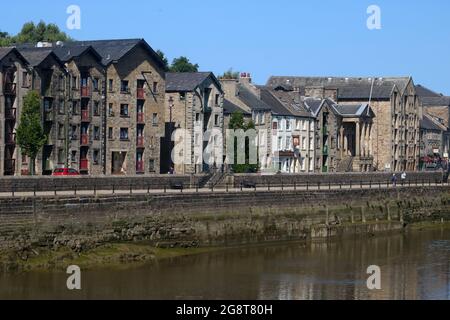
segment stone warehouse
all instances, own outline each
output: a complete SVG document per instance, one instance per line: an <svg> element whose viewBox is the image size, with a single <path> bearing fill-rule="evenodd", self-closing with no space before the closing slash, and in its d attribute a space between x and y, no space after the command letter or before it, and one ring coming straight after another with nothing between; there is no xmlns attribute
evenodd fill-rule
<svg viewBox="0 0 450 320"><path fill-rule="evenodd" d="M262 86L253 84L249 73L243 73L235 79L217 79L212 72L180 73L166 73L164 62L144 39L127 39L28 44L12 48L0 48L0 176L17 176L29 174L30 159L22 155L15 138L23 104L23 97L32 89L41 95L41 119L47 140L36 160L36 172L41 175L50 175L55 168L70 167L85 175L111 175L166 174L173 171L177 174L195 174L207 172L227 161L227 131L233 113L241 112L247 122L253 122L257 131L256 142L261 173L313 173L391 171L418 171L425 160L432 158L447 163L450 146L450 98L414 83L411 77L382 78L272 77Z"/></svg>

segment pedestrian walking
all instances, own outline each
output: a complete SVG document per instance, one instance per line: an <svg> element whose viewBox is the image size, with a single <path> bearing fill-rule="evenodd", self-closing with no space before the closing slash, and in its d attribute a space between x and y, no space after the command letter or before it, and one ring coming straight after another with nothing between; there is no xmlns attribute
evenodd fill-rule
<svg viewBox="0 0 450 320"><path fill-rule="evenodd" d="M393 174L392 179L391 177L391 181L394 188L395 187L397 186L397 178L396 174Z"/></svg>
<svg viewBox="0 0 450 320"><path fill-rule="evenodd" d="M401 174L401 178L402 186L403 186L405 185L407 176L406 172L404 172Z"/></svg>

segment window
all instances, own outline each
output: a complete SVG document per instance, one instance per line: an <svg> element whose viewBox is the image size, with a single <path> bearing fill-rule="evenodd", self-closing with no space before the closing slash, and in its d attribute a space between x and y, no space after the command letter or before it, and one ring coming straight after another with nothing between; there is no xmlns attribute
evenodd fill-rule
<svg viewBox="0 0 450 320"><path fill-rule="evenodd" d="M303 137L302 140L302 150L306 151L307 149L307 142L306 137Z"/></svg>
<svg viewBox="0 0 450 320"><path fill-rule="evenodd" d="M215 105L218 106L219 106L220 96L221 95L217 94L215 96Z"/></svg>
<svg viewBox="0 0 450 320"><path fill-rule="evenodd" d="M264 113L260 113L259 116L259 122L260 124L264 124L265 122L265 120Z"/></svg>
<svg viewBox="0 0 450 320"><path fill-rule="evenodd" d="M97 91L98 93L99 89L99 79L97 78L93 78L92 83L93 87L93 91Z"/></svg>
<svg viewBox="0 0 450 320"><path fill-rule="evenodd" d="M63 138L64 140L65 133L64 135L64 130L65 128L63 124L58 124L58 139L62 140Z"/></svg>
<svg viewBox="0 0 450 320"><path fill-rule="evenodd" d="M153 93L158 93L158 82L153 82L153 91L152 89Z"/></svg>
<svg viewBox="0 0 450 320"><path fill-rule="evenodd" d="M79 109L78 101L72 101L72 110L71 110L73 115L78 115L79 113L78 107Z"/></svg>
<svg viewBox="0 0 450 320"><path fill-rule="evenodd" d="M306 131L307 131L308 128L307 127L308 121L304 120L302 120L303 126L303 130Z"/></svg>
<svg viewBox="0 0 450 320"><path fill-rule="evenodd" d="M313 151L314 149L314 138L312 137L310 137L309 145L310 147L310 151Z"/></svg>
<svg viewBox="0 0 450 320"><path fill-rule="evenodd" d="M130 93L129 83L130 82L126 80L122 80L121 83L121 93Z"/></svg>
<svg viewBox="0 0 450 320"><path fill-rule="evenodd" d="M278 139L278 144L277 149L280 151L282 148L283 139L284 138L280 137Z"/></svg>
<svg viewBox="0 0 450 320"><path fill-rule="evenodd" d="M158 124L158 115L157 113L153 113L152 118L152 122L153 126L157 126Z"/></svg>
<svg viewBox="0 0 450 320"><path fill-rule="evenodd" d="M108 129L108 139L113 140L114 138L113 129L114 128L110 127Z"/></svg>
<svg viewBox="0 0 450 320"><path fill-rule="evenodd" d="M278 122L273 122L272 129L276 131L277 129L278 131Z"/></svg>
<svg viewBox="0 0 450 320"><path fill-rule="evenodd" d="M219 115L215 115L214 122L215 126L219 126Z"/></svg>
<svg viewBox="0 0 450 320"><path fill-rule="evenodd" d="M120 128L120 140L129 140L128 129L129 128Z"/></svg>
<svg viewBox="0 0 450 320"><path fill-rule="evenodd" d="M77 162L77 151L73 150L71 153L71 162Z"/></svg>
<svg viewBox="0 0 450 320"><path fill-rule="evenodd" d="M301 121L297 119L296 122L296 130L301 130Z"/></svg>
<svg viewBox="0 0 450 320"><path fill-rule="evenodd" d="M94 129L94 140L100 140L100 128L97 126L95 126Z"/></svg>
<svg viewBox="0 0 450 320"><path fill-rule="evenodd" d="M111 102L108 107L108 115L112 117L114 116L113 105Z"/></svg>
<svg viewBox="0 0 450 320"><path fill-rule="evenodd" d="M98 165L99 163L99 151L100 150L96 149L93 152L93 161L94 165Z"/></svg>
<svg viewBox="0 0 450 320"><path fill-rule="evenodd" d="M286 148L284 149L289 150L291 149L291 137L286 137Z"/></svg>
<svg viewBox="0 0 450 320"><path fill-rule="evenodd" d="M65 162L65 153L63 148L59 148L58 151L58 164L64 164Z"/></svg>
<svg viewBox="0 0 450 320"><path fill-rule="evenodd" d="M181 92L179 95L180 100L183 101L186 99L186 93L185 92Z"/></svg>
<svg viewBox="0 0 450 320"><path fill-rule="evenodd" d="M149 171L151 172L155 172L155 160L153 159L149 159Z"/></svg>
<svg viewBox="0 0 450 320"><path fill-rule="evenodd" d="M93 110L94 116L99 116L100 114L100 112L99 101L94 101L93 106Z"/></svg>
<svg viewBox="0 0 450 320"><path fill-rule="evenodd" d="M29 79L28 74L27 72L23 72L22 75L22 87L26 88L29 87Z"/></svg>
<svg viewBox="0 0 450 320"><path fill-rule="evenodd" d="M286 121L286 130L289 131L291 130L291 122L288 118Z"/></svg>
<svg viewBox="0 0 450 320"><path fill-rule="evenodd" d="M58 110L59 114L65 114L65 102L64 100L60 100L59 105L59 106Z"/></svg>
<svg viewBox="0 0 450 320"><path fill-rule="evenodd" d="M108 82L109 93L110 92L114 92L114 81L113 79L109 79Z"/></svg>
<svg viewBox="0 0 450 320"><path fill-rule="evenodd" d="M77 126L71 126L70 130L70 134L71 140L76 140L78 139L77 134Z"/></svg>
<svg viewBox="0 0 450 320"><path fill-rule="evenodd" d="M129 108L128 104L121 104L120 109L120 116L123 117L129 117Z"/></svg>
<svg viewBox="0 0 450 320"><path fill-rule="evenodd" d="M71 79L71 86L72 90L77 90L78 86L78 80L77 76L72 76Z"/></svg>

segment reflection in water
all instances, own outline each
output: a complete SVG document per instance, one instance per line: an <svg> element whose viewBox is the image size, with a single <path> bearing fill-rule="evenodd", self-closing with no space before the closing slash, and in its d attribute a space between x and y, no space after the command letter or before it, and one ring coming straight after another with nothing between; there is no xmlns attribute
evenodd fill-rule
<svg viewBox="0 0 450 320"><path fill-rule="evenodd" d="M301 300L306 299L450 299L450 229L444 229L363 240L345 240L327 243L299 244L288 244L266 247L235 249L162 261L153 265L125 271L91 271L82 273L82 292L69 292L65 287L67 275L59 273L32 273L12 276L10 275L0 276L0 299L49 299L54 298L77 299L263 299ZM382 275L382 291L369 291L366 286L367 275L366 271L369 265L377 265L381 267Z"/></svg>

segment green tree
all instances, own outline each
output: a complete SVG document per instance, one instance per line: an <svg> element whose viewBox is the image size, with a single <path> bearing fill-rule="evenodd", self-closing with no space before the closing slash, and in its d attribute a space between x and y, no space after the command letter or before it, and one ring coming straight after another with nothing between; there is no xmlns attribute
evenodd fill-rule
<svg viewBox="0 0 450 320"><path fill-rule="evenodd" d="M222 79L239 79L239 72L234 72L232 68L231 67L228 71L224 72L225 73L221 76L219 77Z"/></svg>
<svg viewBox="0 0 450 320"><path fill-rule="evenodd" d="M157 50L156 52L159 56L163 62L164 64L164 68L166 72L169 71L170 68L168 60L164 53L164 52L160 51L162 50Z"/></svg>
<svg viewBox="0 0 450 320"><path fill-rule="evenodd" d="M11 36L5 32L0 32L0 46L6 46L14 44L29 43L36 43L42 41L47 41L51 42L64 41L66 42L73 41L66 33L62 32L56 24L51 23L47 24L43 21L40 21L36 26L34 22L28 22L24 24L20 32L16 36Z"/></svg>
<svg viewBox="0 0 450 320"><path fill-rule="evenodd" d="M247 138L245 140L245 148L244 146L245 154L245 164L238 164L238 140L235 136L234 145L234 160L233 171L236 173L242 173L257 172L259 165L257 164L250 164L250 148L255 148L254 142ZM236 130L242 129L242 130L246 131L251 129L255 129L255 123L251 120L246 123L243 113L239 111L235 111L231 116L229 125L229 129Z"/></svg>
<svg viewBox="0 0 450 320"><path fill-rule="evenodd" d="M41 117L40 113L41 105L39 93L36 91L30 91L24 98L23 107L20 119L20 124L17 130L17 142L23 154L30 158L30 171L31 175L35 175L35 160L39 152L46 142L47 138L41 123Z"/></svg>
<svg viewBox="0 0 450 320"><path fill-rule="evenodd" d="M174 59L170 68L170 71L173 72L183 73L192 72L198 72L199 66L198 64L192 64L187 57L183 56Z"/></svg>

